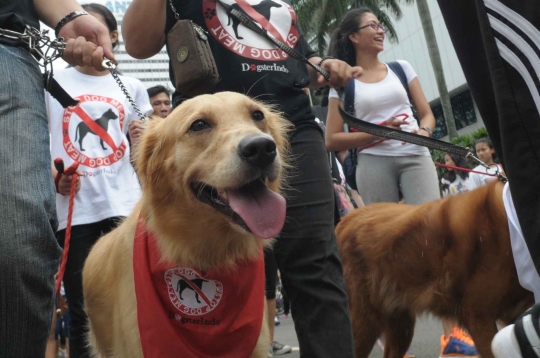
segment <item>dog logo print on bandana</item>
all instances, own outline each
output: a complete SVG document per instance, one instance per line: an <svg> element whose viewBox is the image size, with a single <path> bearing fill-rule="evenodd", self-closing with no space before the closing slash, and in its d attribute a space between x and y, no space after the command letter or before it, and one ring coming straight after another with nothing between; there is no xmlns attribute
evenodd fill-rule
<svg viewBox="0 0 540 358"><path fill-rule="evenodd" d="M137 303L137 319L144 358L183 357L181 358L250 357L253 353L261 332L264 312L264 261L262 247L258 256L252 260L242 260L235 262L234 266L225 269L215 268L204 272L162 260L159 250L157 240L153 233L147 230L143 220L139 218L133 244L133 267L136 299Z"/></svg>
<svg viewBox="0 0 540 358"><path fill-rule="evenodd" d="M203 11L207 27L212 35L221 45L243 57L257 60L272 61L281 61L287 59L288 55L274 46L269 40L247 28L235 17L227 12L232 8L246 14L265 29L271 35L282 42L294 48L299 39L299 33L296 27L296 15L292 7L280 0L222 0L227 5L219 4L214 0L203 0Z"/></svg>
<svg viewBox="0 0 540 358"><path fill-rule="evenodd" d="M125 110L122 104L115 99L96 95L83 95L74 98L80 102L77 106L69 107L64 111L62 125L63 146L69 157L90 168L94 168L112 165L124 157L127 148L122 132L125 116Z"/></svg>
<svg viewBox="0 0 540 358"><path fill-rule="evenodd" d="M200 277L197 272L189 268L174 268L166 271L164 277L167 285L169 296L173 305L182 313L193 316L198 316L206 314L216 308L220 301L223 294L223 287L222 283L216 280L205 279Z"/></svg>

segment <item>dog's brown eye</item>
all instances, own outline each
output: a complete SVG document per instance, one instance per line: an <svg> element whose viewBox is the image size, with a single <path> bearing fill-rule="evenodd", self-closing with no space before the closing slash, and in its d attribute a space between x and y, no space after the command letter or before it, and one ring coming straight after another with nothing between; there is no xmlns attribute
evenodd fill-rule
<svg viewBox="0 0 540 358"><path fill-rule="evenodd" d="M255 121L260 121L264 120L264 115L261 110L257 110L253 112L252 117Z"/></svg>
<svg viewBox="0 0 540 358"><path fill-rule="evenodd" d="M192 124L189 129L189 131L194 132L212 128L211 127L210 125L207 121L200 119L192 123Z"/></svg>

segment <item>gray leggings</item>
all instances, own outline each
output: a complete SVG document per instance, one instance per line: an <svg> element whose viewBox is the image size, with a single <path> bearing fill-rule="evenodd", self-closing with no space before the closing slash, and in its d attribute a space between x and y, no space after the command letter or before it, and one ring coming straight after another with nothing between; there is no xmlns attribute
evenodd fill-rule
<svg viewBox="0 0 540 358"><path fill-rule="evenodd" d="M366 205L379 202L399 202L399 191L400 189L406 204L416 205L441 198L440 194L436 169L430 156L381 156L359 153L358 158L358 164L356 174L356 179L358 191Z"/></svg>

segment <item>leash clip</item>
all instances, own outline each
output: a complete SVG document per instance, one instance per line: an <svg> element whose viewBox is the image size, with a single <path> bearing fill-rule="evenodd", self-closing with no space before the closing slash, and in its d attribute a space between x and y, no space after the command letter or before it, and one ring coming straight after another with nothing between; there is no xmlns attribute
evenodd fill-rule
<svg viewBox="0 0 540 358"><path fill-rule="evenodd" d="M495 167L495 171L496 171L494 175L503 183L507 183L508 179L500 170L499 166L497 164ZM472 154L472 152L469 152L466 157L466 158L470 158L472 159L487 169L490 169L490 166L489 166L481 160Z"/></svg>
<svg viewBox="0 0 540 358"><path fill-rule="evenodd" d="M117 65L115 62L106 58L104 58L104 60L102 62L102 66L106 69L110 71L112 71L116 69Z"/></svg>

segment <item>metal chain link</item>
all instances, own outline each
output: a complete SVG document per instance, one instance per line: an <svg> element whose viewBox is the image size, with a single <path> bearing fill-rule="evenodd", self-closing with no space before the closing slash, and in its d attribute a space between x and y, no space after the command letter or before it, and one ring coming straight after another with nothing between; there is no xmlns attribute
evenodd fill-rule
<svg viewBox="0 0 540 358"><path fill-rule="evenodd" d="M169 0L169 3L172 10L175 16L175 19L178 20L180 19L180 17L176 9L173 4L172 0Z"/></svg>
<svg viewBox="0 0 540 358"><path fill-rule="evenodd" d="M52 62L61 57L66 46L66 40L61 37L53 40L48 34L50 30L42 30L41 32L37 29L27 25L23 34L15 31L0 28L0 37L16 40L26 45L34 58L45 71L46 80L45 87L49 89L50 80L53 74ZM102 63L103 67L108 69L124 94L137 113L140 119L144 121L146 118L141 111L115 71L116 65L112 60L104 59Z"/></svg>
<svg viewBox="0 0 540 358"><path fill-rule="evenodd" d="M0 28L0 37L16 40L26 45L34 58L40 66L44 68L46 81L45 85L47 90L49 89L50 79L52 78L53 70L52 62L61 57L66 46L65 39L61 37L53 40L48 34L50 30L44 30L40 31L33 27L27 25L24 32L20 33L15 31Z"/></svg>
<svg viewBox="0 0 540 358"><path fill-rule="evenodd" d="M108 59L104 59L102 63L103 67L109 70L111 74L130 103L137 113L139 117L142 121L146 121L147 118L145 117L139 108L127 89L124 85L119 76L115 71L117 65L112 61Z"/></svg>

